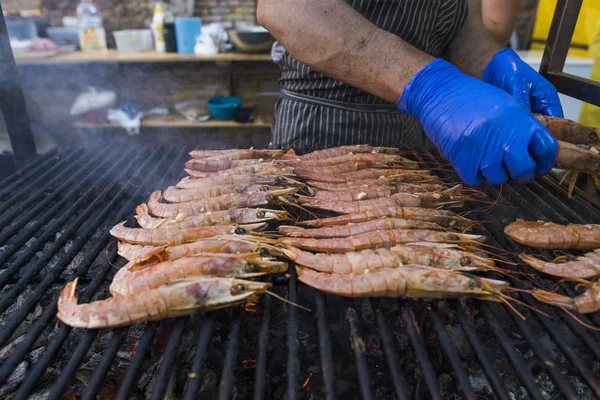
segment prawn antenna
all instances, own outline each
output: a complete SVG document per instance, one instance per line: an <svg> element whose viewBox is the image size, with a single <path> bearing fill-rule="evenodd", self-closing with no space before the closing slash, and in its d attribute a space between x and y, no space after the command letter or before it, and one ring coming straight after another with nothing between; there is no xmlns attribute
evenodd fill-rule
<svg viewBox="0 0 600 400"><path fill-rule="evenodd" d="M309 214L312 218L317 219L319 218L318 215L304 207L298 204L292 202L287 199L280 196L279 199L282 203L291 207L296 208Z"/></svg>
<svg viewBox="0 0 600 400"><path fill-rule="evenodd" d="M577 322L583 326L591 330L595 331L600 332L600 328L586 323L579 318L572 312L561 305L554 305L556 306L566 313Z"/></svg>
<svg viewBox="0 0 600 400"><path fill-rule="evenodd" d="M499 292L500 300L518 315L521 319L526 320L526 319L514 306L511 302L518 304L527 308L533 311L551 319L555 319L555 318L544 312L522 301L502 293Z"/></svg>
<svg viewBox="0 0 600 400"><path fill-rule="evenodd" d="M284 176L280 177L285 181L291 183L292 186L296 186L302 188L302 189L306 189L308 186L306 183L296 180L286 176Z"/></svg>
<svg viewBox="0 0 600 400"><path fill-rule="evenodd" d="M497 296L498 300L503 303L519 316L521 319L526 320L526 317L519 311L518 311L513 303L518 304L547 317L551 319L555 319L554 318L540 310L533 307L527 304L520 300L516 299L501 292L491 288L484 282L484 287L493 294ZM527 292L524 290L519 290L522 292ZM510 290L511 288L506 289Z"/></svg>
<svg viewBox="0 0 600 400"><path fill-rule="evenodd" d="M266 290L266 293L283 302L289 304L293 306L301 309L308 312L312 312L312 310L299 304L293 302L283 297L278 295L275 293L268 290Z"/></svg>
<svg viewBox="0 0 600 400"><path fill-rule="evenodd" d="M115 241L110 241L106 247L105 248L105 256L109 265L116 269L119 269L119 267L118 267L112 263L108 254L108 250L110 247L114 242Z"/></svg>

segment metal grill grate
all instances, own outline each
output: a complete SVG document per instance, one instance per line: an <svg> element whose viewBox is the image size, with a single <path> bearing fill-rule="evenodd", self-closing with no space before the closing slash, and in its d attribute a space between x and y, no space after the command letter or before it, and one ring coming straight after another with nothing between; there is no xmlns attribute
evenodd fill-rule
<svg viewBox="0 0 600 400"><path fill-rule="evenodd" d="M289 281L275 279L275 291L314 310L310 314L265 296L257 310L229 309L196 316L105 331L73 329L56 321L56 299L63 284L77 276L82 277L81 303L104 297L115 270L111 264L121 266L107 229L132 214L135 206L144 201L152 190L177 181L186 157L186 148L135 149L121 146L92 150L77 149L49 155L25 167L21 175L5 178L0 195L0 342L0 397L57 399L73 395L87 400L112 395L116 398L217 398L221 399L302 398L436 398L600 398L600 335L581 326L563 311L544 306L526 294L514 297L549 314L553 319L519 308L528 318L524 321L502 304L477 302L467 299L426 303L393 299L347 299L323 294L298 283L292 268ZM484 222L492 246L517 254L525 248L505 238L501 226L517 217L562 222L600 222L600 211L580 196L568 200L553 178L517 188L506 188L497 206L470 215ZM579 317L588 324L600 327L600 314ZM434 167L439 166L433 154L414 154ZM547 277L535 275L532 280L547 287L556 283ZM559 284L559 292L576 295L573 285ZM499 198L497 188L486 189L491 198ZM524 287L520 281L512 279L514 287Z"/></svg>

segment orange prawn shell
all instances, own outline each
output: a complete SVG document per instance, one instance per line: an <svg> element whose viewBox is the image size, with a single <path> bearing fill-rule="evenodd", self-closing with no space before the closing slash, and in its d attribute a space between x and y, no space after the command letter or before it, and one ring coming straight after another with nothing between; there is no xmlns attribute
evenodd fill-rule
<svg viewBox="0 0 600 400"><path fill-rule="evenodd" d="M595 252L578 257L574 260L561 263L546 262L528 254L521 254L520 257L525 263L537 270L546 274L564 278L579 279L585 279L594 278L600 276L600 250L596 250Z"/></svg>
<svg viewBox="0 0 600 400"><path fill-rule="evenodd" d="M396 297L419 298L452 298L470 296L485 300L497 300L497 293L506 290L509 286L508 282L477 277L453 271L447 271L419 265L412 265L401 268L384 268L372 271L368 270L362 272L343 274L318 272L307 268L297 267L298 280L323 292L349 297Z"/></svg>
<svg viewBox="0 0 600 400"><path fill-rule="evenodd" d="M516 221L506 226L504 230L506 234L514 240L525 245L538 248L553 249L595 249L600 247L600 225L593 225L589 224L583 225L574 224L564 225L554 223L539 221L535 222L531 221Z"/></svg>
<svg viewBox="0 0 600 400"><path fill-rule="evenodd" d="M435 242L439 243L460 242L472 243L485 242L486 236L463 234L448 232L418 229L394 229L396 230L378 231L374 231L348 237L340 238L323 239L303 238L294 238L288 237L279 239L282 243L303 249L320 252L334 252L339 253L387 247L391 247L397 244L421 242Z"/></svg>
<svg viewBox="0 0 600 400"><path fill-rule="evenodd" d="M401 151L397 148L389 147L375 147L365 144L360 144L356 145L352 145L316 150L305 155L298 156L293 152L289 152L282 158L287 159L314 160L323 160L348 154L355 153L368 153L372 152L374 153L397 154Z"/></svg>
<svg viewBox="0 0 600 400"><path fill-rule="evenodd" d="M533 292L534 297L540 301L572 311L578 312L582 314L592 313L600 310L600 282L595 282L590 284L582 294L573 298L553 292L548 292L543 290L535 289Z"/></svg>
<svg viewBox="0 0 600 400"><path fill-rule="evenodd" d="M535 116L540 123L546 127L551 134L558 140L564 141L575 144L600 145L599 141L600 129L586 126L575 121L563 118L552 117L539 114L535 114Z"/></svg>
<svg viewBox="0 0 600 400"><path fill-rule="evenodd" d="M59 296L57 318L69 326L93 329L110 328L130 325L136 323L161 320L167 318L187 315L202 311L207 311L224 307L241 302L254 294L264 292L269 287L268 283L245 281L233 278L205 278L194 280L177 282L161 286L155 289L126 296L113 297L85 304L77 304L78 297L76 289L77 279L67 284ZM241 283L245 285L250 289L240 294L233 291L234 287Z"/></svg>
<svg viewBox="0 0 600 400"><path fill-rule="evenodd" d="M286 262L278 262L260 258L256 253L228 254L216 254L211 255L191 256L163 262L135 269L135 265L130 263L120 269L114 277L110 287L110 293L114 296L132 294L154 289L166 283L185 279L207 277L230 277L247 278L259 276L269 273L277 273L285 271L287 267ZM264 268L250 268L251 264L264 265Z"/></svg>
<svg viewBox="0 0 600 400"><path fill-rule="evenodd" d="M412 219L392 218L383 218L343 225L324 226L320 228L308 229L297 226L292 226L284 225L278 227L278 230L285 235L293 237L324 238L347 237L378 230L407 229L423 229L440 230L443 228L434 222Z"/></svg>

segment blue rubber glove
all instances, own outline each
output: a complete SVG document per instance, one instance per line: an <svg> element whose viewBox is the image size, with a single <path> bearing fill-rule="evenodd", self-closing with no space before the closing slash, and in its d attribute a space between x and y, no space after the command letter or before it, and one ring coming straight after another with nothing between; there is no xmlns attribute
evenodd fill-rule
<svg viewBox="0 0 600 400"><path fill-rule="evenodd" d="M493 184L500 184L510 179L523 183L531 181L535 176L547 173L555 164L558 146L556 141L548 131L539 123L531 113L523 108L519 102L502 90L464 74L451 64L441 59L436 59L419 71L405 87L397 105L399 109L416 117L422 124L427 135L447 159L451 162L462 179L469 185L478 185L484 178Z"/></svg>
<svg viewBox="0 0 600 400"><path fill-rule="evenodd" d="M499 88L505 91L514 97L528 110L534 113L539 113L550 116L563 118L563 112L556 89L553 85L526 63L511 49L503 49L496 54L484 70L482 80Z"/></svg>

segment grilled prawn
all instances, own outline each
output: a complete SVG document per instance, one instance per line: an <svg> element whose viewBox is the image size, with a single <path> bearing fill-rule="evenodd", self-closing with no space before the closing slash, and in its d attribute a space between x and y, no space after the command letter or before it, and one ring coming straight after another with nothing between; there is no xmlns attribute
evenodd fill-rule
<svg viewBox="0 0 600 400"><path fill-rule="evenodd" d="M368 249L389 248L398 244L417 242L454 243L462 243L475 245L486 240L486 236L444 232L429 230L425 230L395 229L397 230L377 231L369 232L362 234L344 238L321 239L305 238L293 238L287 237L279 239L282 243L303 249L320 252L333 252L338 253Z"/></svg>
<svg viewBox="0 0 600 400"><path fill-rule="evenodd" d="M190 160L185 163L185 168L196 171L208 173L212 173L216 172L244 166L260 164L264 162L264 159L244 159L240 160L222 159L213 159L207 158L205 159L194 159Z"/></svg>
<svg viewBox="0 0 600 400"><path fill-rule="evenodd" d="M249 231L262 229L266 227L266 223L259 223L251 225L243 225L239 226L227 225L223 225L207 226L195 228L179 229L150 229L128 228L124 226L125 221L111 228L110 233L115 238L134 244L158 246L165 245L178 245L216 236L230 234L245 234Z"/></svg>
<svg viewBox="0 0 600 400"><path fill-rule="evenodd" d="M341 201L348 202L385 197L389 197L394 194L403 193L411 193L415 194L432 192L439 193L446 189L444 186L435 184L424 184L420 185L403 185L391 186L375 185L356 188L350 188L346 190L336 190L332 191L326 190L313 190L315 199L330 201Z"/></svg>
<svg viewBox="0 0 600 400"><path fill-rule="evenodd" d="M580 295L573 298L555 293L539 290L534 290L533 294L538 300L570 311L574 311L583 314L595 312L600 310L600 281L591 283L591 282L579 283L586 286L587 286L586 290Z"/></svg>
<svg viewBox="0 0 600 400"><path fill-rule="evenodd" d="M336 174L353 172L368 169L390 168L401 169L407 168L406 166L400 163L387 163L372 161L347 161L338 164L328 165L313 165L309 166L305 165L296 166L294 170L296 175L303 178L310 178L317 174ZM418 165L411 165L411 167L418 168Z"/></svg>
<svg viewBox="0 0 600 400"><path fill-rule="evenodd" d="M161 191L155 191L151 196L147 203L148 210L152 215L160 217L176 217L181 214L188 215L195 215L235 208L262 206L270 205L279 201L285 196L296 192L297 188L290 188L286 189L274 190L262 192L234 194L226 195L182 203L178 203L168 204L159 202L161 195Z"/></svg>
<svg viewBox="0 0 600 400"><path fill-rule="evenodd" d="M204 239L191 243L171 247L163 246L151 246L135 245L119 241L117 253L129 261L140 263L151 259L155 259L160 261L171 260L175 260L183 257L207 254L218 253L234 254L239 253L259 253L261 256L280 255L280 251L274 247L255 240L248 240L242 236L232 235L225 238L218 238Z"/></svg>
<svg viewBox="0 0 600 400"><path fill-rule="evenodd" d="M379 169L368 168L362 170L331 175L323 172L318 172L304 173L302 177L307 180L312 181L318 181L332 183L344 183L348 182L373 179L377 179L382 177L397 176L403 177L416 179L429 177L429 171L425 170L414 170L397 168Z"/></svg>
<svg viewBox="0 0 600 400"><path fill-rule="evenodd" d="M288 176L294 176L294 168L288 166L282 163L265 162L265 163L241 166L215 172L202 172L187 168L184 169L187 174L191 177L204 179L209 178L219 178L231 176L246 176L256 174Z"/></svg>
<svg viewBox="0 0 600 400"><path fill-rule="evenodd" d="M294 237L321 238L328 238L347 237L373 231L400 229L428 229L439 230L443 228L433 222L418 220L409 220L398 218L382 218L380 219L342 225L326 226L321 228L311 229L307 229L295 226L279 226L278 230L287 236Z"/></svg>
<svg viewBox="0 0 600 400"><path fill-rule="evenodd" d="M204 188L209 188L217 186L228 186L251 185L283 186L287 179L282 176L278 175L263 175L255 174L253 175L239 175L215 177L208 178L196 179L189 177L185 177L175 186L180 189L189 189L201 187Z"/></svg>
<svg viewBox="0 0 600 400"><path fill-rule="evenodd" d="M210 160L219 159L235 160L256 159L278 159L282 157L284 153L284 150L248 149L229 149L227 150L194 150L189 153L190 156L195 159L212 159Z"/></svg>
<svg viewBox="0 0 600 400"><path fill-rule="evenodd" d="M506 234L514 240L525 245L538 248L555 249L595 249L600 248L600 225L585 224L585 225L572 224L564 225L548 222L516 221L506 226L504 230Z"/></svg>
<svg viewBox="0 0 600 400"><path fill-rule="evenodd" d="M178 203L215 197L222 196L226 194L232 194L249 193L262 192L272 190L283 189L280 187L275 187L264 185L224 185L222 186L199 187L188 189L178 189L175 187L169 187L163 194L163 199L170 203Z"/></svg>
<svg viewBox="0 0 600 400"><path fill-rule="evenodd" d="M581 144L599 146L600 144L600 129L586 126L574 121L562 118L551 117L539 114L534 115L540 123L541 122L556 139L574 144Z"/></svg>
<svg viewBox="0 0 600 400"><path fill-rule="evenodd" d="M297 267L298 280L323 292L349 297L382 297L425 298L434 299L443 298L472 297L483 300L499 300L502 292L510 286L507 282L483 278L465 274L455 271L448 271L424 266L413 265L400 268L384 268L344 274L318 272L307 268Z"/></svg>
<svg viewBox="0 0 600 400"><path fill-rule="evenodd" d="M305 196L299 196L299 201L314 208L346 214L358 213L383 207L411 207L436 208L445 205L453 205L457 206L462 204L462 198L460 194L462 188L461 184L441 192L429 193L400 193L392 195L389 197L381 197L372 199L352 201L337 201L323 200Z"/></svg>
<svg viewBox="0 0 600 400"><path fill-rule="evenodd" d="M78 279L68 283L62 291L58 301L58 319L64 323L73 327L96 329L120 327L142 322L162 320L166 318L182 316L204 311L208 311L226 307L240 303L257 294L263 293L270 287L269 283L250 281L232 278L199 278L197 279L180 281L163 285L158 288L129 295L110 298L85 304L78 304L78 296L76 288Z"/></svg>
<svg viewBox="0 0 600 400"><path fill-rule="evenodd" d="M377 185L372 186L350 189L342 191L313 190L315 199L327 201L341 201L348 202L385 197L391 196L394 193L391 187Z"/></svg>
<svg viewBox="0 0 600 400"><path fill-rule="evenodd" d="M355 163L368 162L380 164L394 163L404 165L411 169L418 169L419 165L417 162L407 159L396 154L374 153L357 153L355 154L346 154L334 157L314 160L298 159L292 159L289 161L291 165L306 168L321 167L347 163Z"/></svg>
<svg viewBox="0 0 600 400"><path fill-rule="evenodd" d="M315 181L306 181L311 188L332 191L344 191L354 189L377 186L396 186L399 193L404 192L417 192L443 190L447 187L440 184L441 180L437 177L432 175L406 174L401 174L373 179L359 180L340 183L334 183ZM411 188L424 188L424 190L405 190ZM434 186L427 186L429 185L436 185Z"/></svg>
<svg viewBox="0 0 600 400"><path fill-rule="evenodd" d="M310 227L318 227L340 225L345 225L351 223L356 223L378 219L384 217L390 217L408 219L414 219L434 222L439 225L445 227L451 227L462 230L468 230L474 225L473 221L458 215L448 210L433 209L413 207L380 207L358 213L353 213L335 217L316 219L298 222L300 225L304 225Z"/></svg>
<svg viewBox="0 0 600 400"><path fill-rule="evenodd" d="M223 277L250 278L272 273L278 273L286 271L288 266L285 262L276 261L253 254L215 254L210 256L193 256L151 265L144 268L131 268L131 263L120 269L114 277L110 287L110 292L113 296L128 295L138 293L156 288L167 283L185 279L191 279L205 277Z"/></svg>
<svg viewBox="0 0 600 400"><path fill-rule="evenodd" d="M400 153L399 149L391 147L375 147L364 144L357 145L352 145L323 149L314 151L305 155L297 156L292 148L284 154L283 159L299 159L304 161L313 160L323 160L344 155L358 153L375 153L396 154Z"/></svg>
<svg viewBox="0 0 600 400"><path fill-rule="evenodd" d="M576 145L559 140L558 143L559 147L557 159L555 166L556 168L593 174L596 174L600 172L600 154Z"/></svg>
<svg viewBox="0 0 600 400"><path fill-rule="evenodd" d="M134 216L141 227L145 229L185 229L216 225L238 225L251 224L273 220L289 220L291 218L287 212L280 210L276 210L256 208L239 208L188 216L181 214L172 219L150 217L147 205L143 204L136 208L136 215Z"/></svg>
<svg viewBox="0 0 600 400"><path fill-rule="evenodd" d="M375 270L383 268L398 268L414 264L423 265L441 269L465 271L486 270L496 268L493 261L481 256L454 248L450 245L441 244L437 245L416 243L408 245L395 246L390 249L383 248L377 249L368 249L354 252L340 253L310 253L291 246L283 249L284 254L298 265L322 272L343 274L361 272L368 270Z"/></svg>
<svg viewBox="0 0 600 400"><path fill-rule="evenodd" d="M551 275L566 278L584 279L600 277L600 249L568 261L560 263L554 262L546 262L528 254L521 254L520 257L525 263L541 272Z"/></svg>

